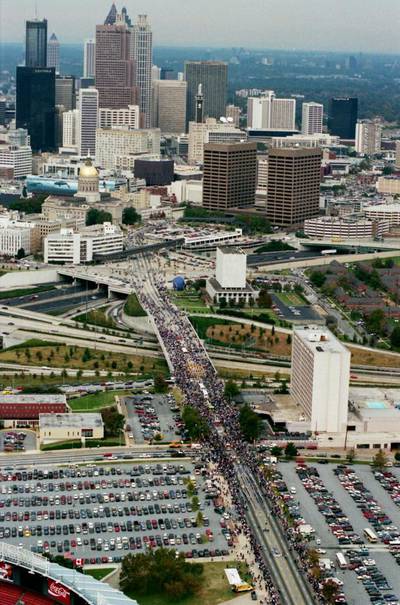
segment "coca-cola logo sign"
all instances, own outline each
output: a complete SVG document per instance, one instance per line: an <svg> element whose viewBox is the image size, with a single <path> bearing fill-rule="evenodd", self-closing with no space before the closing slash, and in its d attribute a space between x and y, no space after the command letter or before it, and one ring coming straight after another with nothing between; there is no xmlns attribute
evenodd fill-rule
<svg viewBox="0 0 400 605"><path fill-rule="evenodd" d="M5 581L12 582L12 566L9 564L4 562L0 562L0 581Z"/></svg>
<svg viewBox="0 0 400 605"><path fill-rule="evenodd" d="M70 590L57 582L53 580L48 580L48 595L56 599L60 603L64 605L70 605Z"/></svg>

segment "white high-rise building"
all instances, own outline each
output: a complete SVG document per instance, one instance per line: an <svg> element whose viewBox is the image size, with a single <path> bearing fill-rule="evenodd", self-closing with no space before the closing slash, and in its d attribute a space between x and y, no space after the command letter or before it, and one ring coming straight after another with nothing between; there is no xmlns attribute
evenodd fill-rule
<svg viewBox="0 0 400 605"><path fill-rule="evenodd" d="M153 80L153 90L152 113L153 111L152 126L160 128L162 133L171 134L180 134L186 131L186 109L187 87L187 82L174 80Z"/></svg>
<svg viewBox="0 0 400 605"><path fill-rule="evenodd" d="M80 117L80 113L78 109L73 110L69 111L63 113L63 148L78 148L79 140Z"/></svg>
<svg viewBox="0 0 400 605"><path fill-rule="evenodd" d="M78 98L79 118L79 138L78 147L80 157L94 157L96 150L96 131L98 124L99 96L97 89L93 88L89 88L85 89L80 89Z"/></svg>
<svg viewBox="0 0 400 605"><path fill-rule="evenodd" d="M247 115L248 113L247 122L248 128L266 130L295 130L296 99L285 99L277 98L274 91L264 91L263 96L257 97L248 97Z"/></svg>
<svg viewBox="0 0 400 605"><path fill-rule="evenodd" d="M135 160L142 155L149 155L154 156L154 159L158 159L160 152L160 129L154 129L132 130L126 128L98 129L96 141L96 165L106 170L126 170L133 169Z"/></svg>
<svg viewBox="0 0 400 605"><path fill-rule="evenodd" d="M382 129L382 123L378 120L358 120L356 126L356 139L355 144L356 152L361 155L373 155L381 151Z"/></svg>
<svg viewBox="0 0 400 605"><path fill-rule="evenodd" d="M188 154L188 160L190 164L203 163L204 155L204 145L207 143L237 143L245 141L247 136L245 132L235 127L234 123L220 122L213 118L207 118L204 123L190 122L189 127Z"/></svg>
<svg viewBox="0 0 400 605"><path fill-rule="evenodd" d="M95 78L95 68L96 46L96 41L93 39L86 39L84 45L84 55L83 78Z"/></svg>
<svg viewBox="0 0 400 605"><path fill-rule="evenodd" d="M0 145L0 175L6 175L13 179L23 178L26 177L32 173L32 150L29 145L21 146L17 146L9 144Z"/></svg>
<svg viewBox="0 0 400 605"><path fill-rule="evenodd" d="M153 63L152 42L152 32L147 15L139 15L132 29L132 57L135 61L135 84L139 90L139 104L142 115L142 126L148 129L151 125L152 78L152 67Z"/></svg>
<svg viewBox="0 0 400 605"><path fill-rule="evenodd" d="M48 41L47 50L47 67L51 67L55 68L56 73L60 73L60 45L57 37L54 32Z"/></svg>
<svg viewBox="0 0 400 605"><path fill-rule="evenodd" d="M350 370L351 353L327 328L310 326L294 330L292 348L292 360L291 393L295 403L300 406L306 417L311 420L311 430L315 433L322 433L345 434L346 430L348 413Z"/></svg>
<svg viewBox="0 0 400 605"><path fill-rule="evenodd" d="M152 68L151 72L152 76L152 80L160 80L161 78L161 68L156 65L153 65Z"/></svg>
<svg viewBox="0 0 400 605"><path fill-rule="evenodd" d="M318 103L312 102L303 103L302 108L302 134L307 135L320 134L323 130L323 121L324 109L323 105Z"/></svg>
<svg viewBox="0 0 400 605"><path fill-rule="evenodd" d="M127 127L130 129L136 130L140 128L140 110L138 105L130 105L126 108L117 109L101 108L99 110L99 128Z"/></svg>

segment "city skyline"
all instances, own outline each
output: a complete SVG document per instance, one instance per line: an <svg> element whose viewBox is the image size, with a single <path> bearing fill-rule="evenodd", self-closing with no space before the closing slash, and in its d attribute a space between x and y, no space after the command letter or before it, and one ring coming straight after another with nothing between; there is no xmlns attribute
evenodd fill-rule
<svg viewBox="0 0 400 605"><path fill-rule="evenodd" d="M249 46L262 49L271 48L293 50L325 50L355 52L400 53L397 31L397 21L400 16L400 6L396 0L387 0L385 12L381 11L373 0L353 0L350 7L346 0L337 0L334 5L326 0L288 0L284 3L274 0L265 3L260 0L250 0L245 6L238 1L221 0L217 5L209 0L203 0L200 6L193 4L188 11L182 11L182 7L178 0L173 0L167 5L160 0L150 0L134 6L129 2L126 7L130 13L147 13L151 20L157 45L186 46ZM95 25L102 22L112 3L110 0L85 0L85 14L79 13L79 19L73 19L81 7L77 0L69 0L70 21L66 21L66 16L52 0L39 0L38 5L38 18L47 17L51 30L56 32L61 43L82 43L85 38L92 37ZM24 35L24 21L35 17L35 2L31 0L19 0L17 8L12 0L0 0L0 38L5 42L22 42ZM312 14L314 27L310 30L310 16ZM392 20L386 17L392 13Z"/></svg>

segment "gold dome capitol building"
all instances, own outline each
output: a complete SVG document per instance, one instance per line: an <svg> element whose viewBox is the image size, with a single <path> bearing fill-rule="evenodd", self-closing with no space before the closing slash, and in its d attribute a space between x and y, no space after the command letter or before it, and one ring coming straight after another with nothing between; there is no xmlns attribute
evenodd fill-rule
<svg viewBox="0 0 400 605"><path fill-rule="evenodd" d="M87 158L80 170L78 180L78 191L75 197L85 198L88 203L92 203L100 201L99 180L99 172L93 164L91 159Z"/></svg>

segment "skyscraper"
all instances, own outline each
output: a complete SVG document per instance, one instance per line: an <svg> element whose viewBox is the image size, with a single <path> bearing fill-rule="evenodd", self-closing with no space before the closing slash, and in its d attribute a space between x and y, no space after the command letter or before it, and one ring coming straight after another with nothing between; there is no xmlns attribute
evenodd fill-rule
<svg viewBox="0 0 400 605"><path fill-rule="evenodd" d="M248 127L254 129L279 130L295 130L296 99L277 98L274 91L267 91L260 97L248 97L247 122Z"/></svg>
<svg viewBox="0 0 400 605"><path fill-rule="evenodd" d="M87 39L84 44L84 55L83 78L95 78L95 69L96 47L96 42L92 39Z"/></svg>
<svg viewBox="0 0 400 605"><path fill-rule="evenodd" d="M64 107L64 111L69 111L75 108L75 76L57 76L55 83L55 99L56 105Z"/></svg>
<svg viewBox="0 0 400 605"><path fill-rule="evenodd" d="M186 116L186 103L187 83L183 81L171 80L155 80L153 83L153 99L152 104L153 116L152 125L161 129L161 133L174 134L181 134L185 132Z"/></svg>
<svg viewBox="0 0 400 605"><path fill-rule="evenodd" d="M79 155L82 157L95 157L96 149L96 131L98 123L99 94L96 88L89 88L87 89L80 89L78 98L79 120L79 130L78 143Z"/></svg>
<svg viewBox="0 0 400 605"><path fill-rule="evenodd" d="M115 3L113 3L107 16L105 20L104 25L113 25L116 23L117 15L117 9Z"/></svg>
<svg viewBox="0 0 400 605"><path fill-rule="evenodd" d="M328 130L330 134L336 135L345 140L351 140L355 138L355 132L358 113L358 98L333 98L330 100L328 116Z"/></svg>
<svg viewBox="0 0 400 605"><path fill-rule="evenodd" d="M257 144L252 142L227 144L223 143L208 143L204 145L204 159L203 198L202 205L206 208L212 210L225 210L231 208L252 206L255 202L256 178L256 164Z"/></svg>
<svg viewBox="0 0 400 605"><path fill-rule="evenodd" d="M96 27L96 44L95 77L96 87L99 93L99 101L100 107L115 108L122 108L136 103L137 96L134 81L135 73L134 62L131 56L131 33L127 25L121 21L113 25L100 25Z"/></svg>
<svg viewBox="0 0 400 605"><path fill-rule="evenodd" d="M312 149L306 148L273 148L269 149L268 160L267 198L266 217L275 225L287 226L301 224L304 220L318 215L319 211L320 176L321 164L321 150L317 148Z"/></svg>
<svg viewBox="0 0 400 605"><path fill-rule="evenodd" d="M302 134L309 135L322 133L323 129L323 118L324 108L322 104L311 102L307 103L303 103L302 108Z"/></svg>
<svg viewBox="0 0 400 605"><path fill-rule="evenodd" d="M356 152L361 155L373 155L381 151L382 135L382 123L378 120L358 120L356 126L356 137L355 144Z"/></svg>
<svg viewBox="0 0 400 605"><path fill-rule="evenodd" d="M135 62L135 84L138 90L139 98L139 106L143 117L142 124L144 128L149 128L151 124L152 81L152 74L151 72L153 63L152 52L152 31L148 20L147 15L139 15L132 29L132 57Z"/></svg>
<svg viewBox="0 0 400 605"><path fill-rule="evenodd" d="M31 138L31 146L33 151L49 151L55 149L55 68L39 67L35 68L31 67L17 67L16 118L16 124L17 128L23 128L27 129Z"/></svg>
<svg viewBox="0 0 400 605"><path fill-rule="evenodd" d="M203 123L204 121L204 97L202 89L202 84L199 84L197 93L195 99L196 106L195 111L195 122L198 123Z"/></svg>
<svg viewBox="0 0 400 605"><path fill-rule="evenodd" d="M201 84L204 97L204 117L213 117L217 119L225 115L227 100L227 64L219 61L186 61L184 69L184 75L187 82L187 124L191 121L195 121L196 109L196 96L198 92L199 84Z"/></svg>
<svg viewBox="0 0 400 605"><path fill-rule="evenodd" d="M47 67L47 19L43 20L32 20L26 22L26 38L25 61L25 67Z"/></svg>
<svg viewBox="0 0 400 605"><path fill-rule="evenodd" d="M57 37L55 33L53 33L49 40L47 48L47 66L55 68L56 73L60 73L60 45Z"/></svg>

